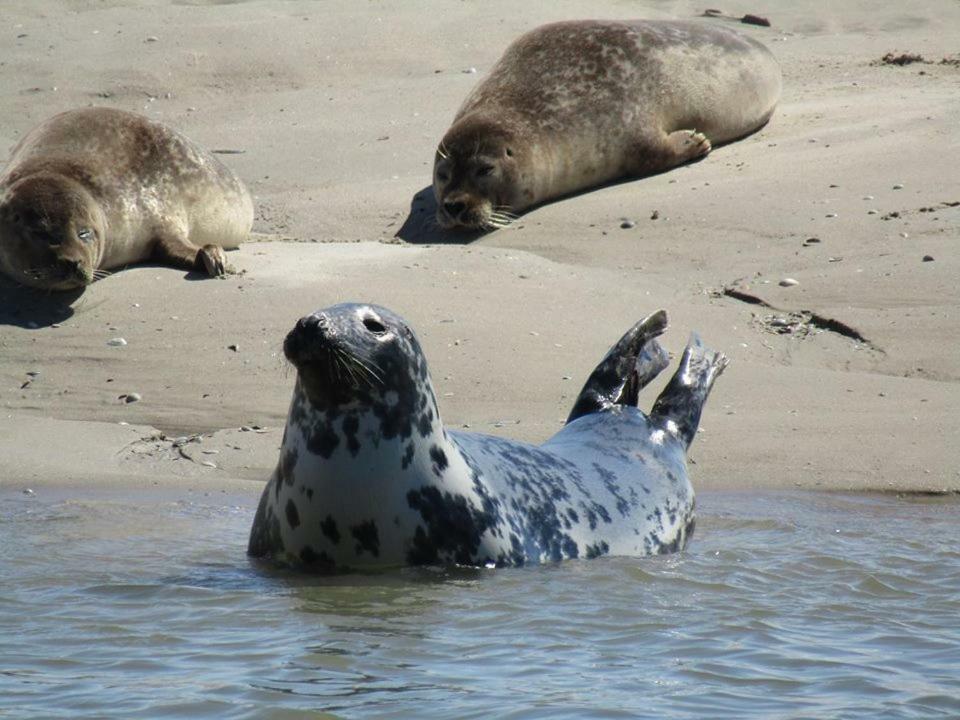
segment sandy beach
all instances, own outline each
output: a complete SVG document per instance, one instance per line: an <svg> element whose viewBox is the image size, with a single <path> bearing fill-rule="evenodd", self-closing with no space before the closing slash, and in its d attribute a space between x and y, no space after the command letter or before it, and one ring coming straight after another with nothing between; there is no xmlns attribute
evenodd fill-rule
<svg viewBox="0 0 960 720"><path fill-rule="evenodd" d="M783 98L769 126L742 141L717 148L703 162L544 205L508 228L477 237L441 233L432 226L429 184L434 149L463 98L514 37L546 21L586 17L692 18L705 8L688 2L404 3L312 2L40 2L6 9L0 65L0 162L27 130L55 112L86 105L116 106L163 121L219 154L250 186L258 210L252 240L227 256L236 273L213 281L168 268L140 266L118 272L72 299L47 296L0 284L0 484L8 489L107 483L249 489L251 504L275 463L295 373L281 355L282 338L299 316L347 299L377 302L407 317L424 346L447 425L540 442L559 428L589 371L627 327L659 307L671 314L664 346L679 354L691 329L732 359L709 401L692 454L691 478L698 489L779 488L960 492L960 259L960 176L959 172L960 64L960 3L922 0L912 4L727 2L723 13L769 16L769 29L714 18L766 43L783 65ZM926 62L898 65L880 62L887 52L922 54ZM641 394L641 408L651 404L665 377Z"/></svg>

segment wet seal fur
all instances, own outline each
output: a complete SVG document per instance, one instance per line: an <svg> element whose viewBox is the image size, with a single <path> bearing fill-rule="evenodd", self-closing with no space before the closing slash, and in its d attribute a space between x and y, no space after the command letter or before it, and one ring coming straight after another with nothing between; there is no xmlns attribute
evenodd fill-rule
<svg viewBox="0 0 960 720"><path fill-rule="evenodd" d="M51 290L64 290L85 286L112 269L148 259L214 276L225 274L224 248L234 249L249 235L253 218L253 202L243 182L212 154L166 126L136 114L109 108L84 108L57 114L29 132L13 150L12 157L0 177L0 270L20 284Z"/></svg>
<svg viewBox="0 0 960 720"><path fill-rule="evenodd" d="M750 134L767 123L781 94L781 69L772 54L758 41L705 21L581 21L558 22L537 28L516 40L465 100L436 151L433 180L439 226L484 229L506 226L522 211L538 203L623 178L653 174L706 155L713 146Z"/></svg>
<svg viewBox="0 0 960 720"><path fill-rule="evenodd" d="M402 318L376 305L341 304L301 318L285 339L284 352L298 371L278 465L263 492L251 529L248 554L299 568L324 571L383 566L457 564L471 566L511 566L611 554L637 556L678 551L684 547L694 530L694 493L686 472L686 451L696 432L703 404L727 360L722 354L705 349L694 334L684 353L678 370L647 416L636 407L639 390L668 365L668 357L655 338L666 329L666 315L662 310L635 324L609 352L588 379L566 423L556 435L540 446L443 427L425 358L416 337Z"/></svg>

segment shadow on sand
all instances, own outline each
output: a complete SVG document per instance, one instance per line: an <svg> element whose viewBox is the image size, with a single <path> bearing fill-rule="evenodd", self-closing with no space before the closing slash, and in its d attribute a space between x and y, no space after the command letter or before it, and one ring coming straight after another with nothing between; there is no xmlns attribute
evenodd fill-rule
<svg viewBox="0 0 960 720"><path fill-rule="evenodd" d="M10 325L28 329L37 329L65 321L76 313L73 305L86 289L80 288L68 291L46 291L18 285L6 278L0 276L0 326Z"/></svg>
<svg viewBox="0 0 960 720"><path fill-rule="evenodd" d="M437 208L432 186L428 185L416 193L412 199L409 213L400 229L395 233L395 237L412 244L468 244L487 234L490 231L452 230L444 230L436 223L436 212Z"/></svg>

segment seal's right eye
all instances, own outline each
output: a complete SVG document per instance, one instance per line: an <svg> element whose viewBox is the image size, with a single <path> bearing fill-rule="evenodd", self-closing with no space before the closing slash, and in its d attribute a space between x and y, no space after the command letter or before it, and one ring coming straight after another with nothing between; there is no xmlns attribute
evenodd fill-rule
<svg viewBox="0 0 960 720"><path fill-rule="evenodd" d="M440 182L447 182L449 179L449 174L445 171L437 171L437 177Z"/></svg>
<svg viewBox="0 0 960 720"><path fill-rule="evenodd" d="M378 321L372 318L365 318L363 323L367 330L377 335L383 335L386 331L386 327Z"/></svg>

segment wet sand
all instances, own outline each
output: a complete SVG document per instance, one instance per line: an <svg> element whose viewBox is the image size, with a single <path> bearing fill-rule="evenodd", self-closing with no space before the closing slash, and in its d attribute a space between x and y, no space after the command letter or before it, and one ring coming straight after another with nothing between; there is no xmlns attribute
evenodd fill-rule
<svg viewBox="0 0 960 720"><path fill-rule="evenodd" d="M0 161L26 130L54 112L90 104L118 107L161 119L214 150L248 182L258 207L255 239L227 257L239 274L209 281L169 268L133 267L96 284L70 303L0 285L0 484L37 488L45 484L188 483L204 488L257 487L273 468L294 376L280 353L282 337L300 315L345 300L377 301L409 319L425 348L446 423L541 442L559 427L588 372L627 326L661 306L672 316L664 346L679 354L691 329L732 359L709 402L692 455L691 478L699 489L788 488L960 491L960 341L959 183L955 121L960 114L960 67L938 62L960 47L960 5L944 1L878 8L866 3L722 6L725 13L766 15L773 27L734 26L766 43L783 65L784 95L770 125L743 141L718 148L702 162L649 178L604 188L532 210L513 226L475 239L440 234L427 223L432 151L464 96L517 34L549 20L582 17L693 17L702 9L689 3L579 2L517 7L513 4L245 2L236 4L34 3L9 10L0 57ZM876 62L891 51L919 53L932 62L897 66ZM640 396L648 408L665 377Z"/></svg>

